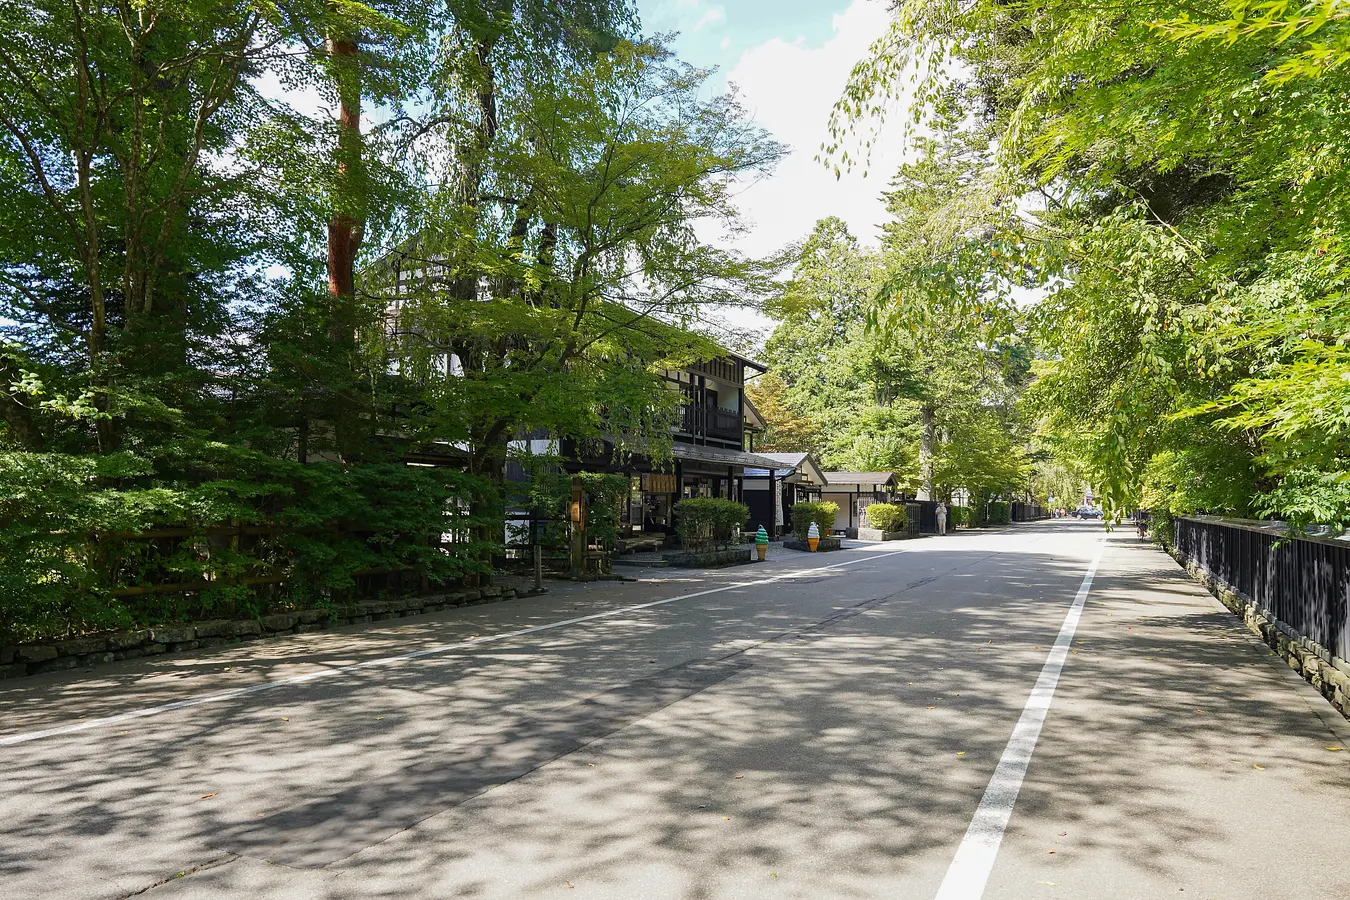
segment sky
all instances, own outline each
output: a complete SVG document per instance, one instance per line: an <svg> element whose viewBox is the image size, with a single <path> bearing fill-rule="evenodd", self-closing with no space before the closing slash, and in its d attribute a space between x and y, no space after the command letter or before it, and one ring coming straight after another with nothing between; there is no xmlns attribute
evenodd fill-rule
<svg viewBox="0 0 1350 900"><path fill-rule="evenodd" d="M645 33L679 33L673 47L680 58L696 66L717 69L709 89L720 91L732 85L757 122L793 151L772 176L745 188L740 205L752 228L734 244L748 254L765 255L806 236L818 219L835 214L847 222L852 232L866 244L876 244L885 210L880 195L903 158L902 113L891 116L865 170L844 173L839 180L814 158L828 135L828 117L845 84L851 68L885 30L889 21L885 3L871 0L637 0Z"/></svg>

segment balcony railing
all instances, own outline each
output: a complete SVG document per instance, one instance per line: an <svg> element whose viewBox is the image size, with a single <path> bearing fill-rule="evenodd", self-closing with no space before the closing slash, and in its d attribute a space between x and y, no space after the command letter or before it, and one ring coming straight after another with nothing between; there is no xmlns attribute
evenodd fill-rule
<svg viewBox="0 0 1350 900"><path fill-rule="evenodd" d="M708 410L707 433L711 436L738 441L742 438L743 422L741 414L729 412L719 409Z"/></svg>
<svg viewBox="0 0 1350 900"><path fill-rule="evenodd" d="M722 440L739 443L743 437L743 420L741 414L717 408L711 408L688 404L684 409L680 432L690 435L715 438Z"/></svg>

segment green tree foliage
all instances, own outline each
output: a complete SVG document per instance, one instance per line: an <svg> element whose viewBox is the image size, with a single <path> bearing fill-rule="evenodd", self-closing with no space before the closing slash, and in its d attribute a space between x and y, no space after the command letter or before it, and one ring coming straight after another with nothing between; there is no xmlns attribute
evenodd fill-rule
<svg viewBox="0 0 1350 900"><path fill-rule="evenodd" d="M1019 488L1025 483L1024 432L1014 406L1027 372L1026 353L1018 346L984 347L982 331L965 326L964 320L922 293L912 273L922 266L914 259L944 215L943 189L922 179L947 170L926 156L921 164L902 168L888 197L892 218L880 253L862 250L840 219L823 219L801 247L795 273L769 307L780 320L764 351L772 372L751 393L768 423L775 450L814 450L827 468L860 471L894 471L910 489L946 497L957 488L984 494ZM785 435L799 435L805 443L788 447ZM879 311L875 299L880 295L887 305Z"/></svg>
<svg viewBox="0 0 1350 900"><path fill-rule="evenodd" d="M699 96L703 76L638 40L633 6L622 0L460 0L428 5L400 0L98 4L40 1L0 8L0 190L0 453L6 484L0 495L0 627L24 636L197 614L227 602L238 609L342 597L372 572L440 582L483 570L500 535L501 470L508 440L536 428L583 440L641 447L664 436L677 400L659 381L659 366L712 355L710 342L681 332L704 302L743 299L766 285L770 268L705 245L692 230L696 219L733 216L734 179L764 171L781 154L730 100ZM285 101L296 88L316 88L337 114L306 115ZM420 264L414 290L390 289L389 260Z"/></svg>
<svg viewBox="0 0 1350 900"><path fill-rule="evenodd" d="M910 73L917 72L916 109L930 131L962 146L991 147L960 196L966 209L980 211L952 226L976 252L952 255L924 268L925 280L959 287L944 307L965 317L1016 330L1017 287L1037 286L1042 294L1025 319L1041 354L1026 407L1060 448L1081 458L1113 507L1128 508L1146 494L1159 509L1276 515L1301 523L1345 524L1350 494L1349 376L1343 338L1347 176L1333 149L1345 145L1345 13L1340 3L1206 3L1186 8L1150 3L1108 8L1054 0L1029 3L899 3L893 31L858 68L837 113L838 154L852 124L881 109Z"/></svg>
<svg viewBox="0 0 1350 900"><path fill-rule="evenodd" d="M428 438L464 447L470 472L498 479L511 441L532 433L658 457L666 453L682 396L664 386L661 370L718 355L716 347L691 327L705 305L739 303L768 289L773 266L709 244L699 237L696 222L736 222L733 184L772 168L782 152L730 97L701 98L707 73L679 64L659 45L618 41L602 56L517 70L521 49L504 37L491 45L471 36L447 52L468 59L438 91L444 109L460 111L435 131L446 144L424 159L444 174L422 198L412 236L366 274L366 291L397 312L386 351L420 388L421 414L409 423Z"/></svg>
<svg viewBox="0 0 1350 900"><path fill-rule="evenodd" d="M781 321L767 343L764 356L772 372L751 389L751 396L768 423L774 449L788 451L813 450L827 468L906 471L912 468L913 408L904 398L908 366L902 350L867 329L866 312L879 281L880 269L876 255L861 249L841 219L829 218L820 221L798 250L794 275L771 300L767 311ZM804 445L788 445L793 437L809 442Z"/></svg>

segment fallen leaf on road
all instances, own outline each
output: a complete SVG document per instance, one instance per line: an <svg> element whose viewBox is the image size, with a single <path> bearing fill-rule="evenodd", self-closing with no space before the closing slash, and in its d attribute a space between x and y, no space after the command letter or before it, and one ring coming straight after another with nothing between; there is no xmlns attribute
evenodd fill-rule
<svg viewBox="0 0 1350 900"><path fill-rule="evenodd" d="M1257 770L1263 770L1266 768L1265 767L1259 764L1253 764L1253 768Z"/></svg>
<svg viewBox="0 0 1350 900"><path fill-rule="evenodd" d="M723 816L724 820L729 821L730 821L730 817L728 816Z"/></svg>
<svg viewBox="0 0 1350 900"><path fill-rule="evenodd" d="M380 717L376 717L376 721L380 721L384 719L386 717L384 716L378 716Z"/></svg>
<svg viewBox="0 0 1350 900"><path fill-rule="evenodd" d="M1042 885L1051 886L1056 886L1056 883L1051 881L1046 881L1043 880L1035 882Z"/></svg>
<svg viewBox="0 0 1350 900"><path fill-rule="evenodd" d="M1057 852L1053 850L1051 850L1047 852L1049 855L1053 855Z"/></svg>
<svg viewBox="0 0 1350 900"><path fill-rule="evenodd" d="M961 756L965 755L966 751L957 751L956 754L957 756Z"/></svg>
<svg viewBox="0 0 1350 900"><path fill-rule="evenodd" d="M1345 749L1339 746L1335 746L1333 747L1326 747L1325 749L1332 752L1338 752Z"/></svg>
<svg viewBox="0 0 1350 900"><path fill-rule="evenodd" d="M1057 836L1067 836L1067 832L1061 832L1057 834L1059 835Z"/></svg>
<svg viewBox="0 0 1350 900"><path fill-rule="evenodd" d="M205 795L202 795L201 799L208 799L216 797L218 795L215 793L210 793Z"/></svg>
<svg viewBox="0 0 1350 900"><path fill-rule="evenodd" d="M283 721L289 721L289 717L282 716L281 719Z"/></svg>
<svg viewBox="0 0 1350 900"><path fill-rule="evenodd" d="M927 706L929 707L925 707L929 710L933 710L937 707L933 706Z"/></svg>
<svg viewBox="0 0 1350 900"><path fill-rule="evenodd" d="M736 780L740 780L744 779L745 775L738 775L734 777Z"/></svg>
<svg viewBox="0 0 1350 900"><path fill-rule="evenodd" d="M565 882L565 887L570 889L575 887L573 883L569 882Z"/></svg>

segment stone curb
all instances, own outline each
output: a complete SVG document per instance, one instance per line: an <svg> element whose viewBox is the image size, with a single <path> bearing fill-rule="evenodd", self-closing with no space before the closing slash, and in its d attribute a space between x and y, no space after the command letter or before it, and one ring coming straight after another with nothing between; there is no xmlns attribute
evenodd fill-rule
<svg viewBox="0 0 1350 900"><path fill-rule="evenodd" d="M316 609L289 611L246 620L204 620L189 624L161 626L53 642L0 647L0 679L87 667L155 655L179 652L359 624L442 611L448 609L504 601L546 593L546 589L518 592L510 587L490 586L484 588L395 600L358 603L340 610Z"/></svg>
<svg viewBox="0 0 1350 900"><path fill-rule="evenodd" d="M1254 634L1325 698L1340 714L1350 721L1350 662L1333 655L1318 643L1299 634L1285 623L1271 617L1247 598L1216 578L1172 547L1164 547L1166 551L1178 562L1191 578L1204 586Z"/></svg>

